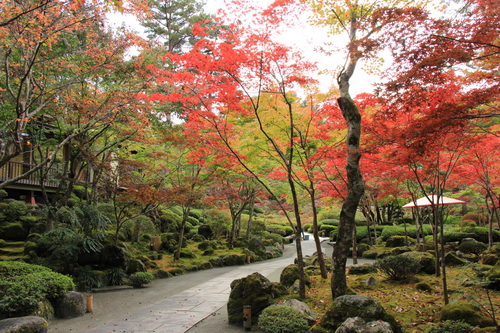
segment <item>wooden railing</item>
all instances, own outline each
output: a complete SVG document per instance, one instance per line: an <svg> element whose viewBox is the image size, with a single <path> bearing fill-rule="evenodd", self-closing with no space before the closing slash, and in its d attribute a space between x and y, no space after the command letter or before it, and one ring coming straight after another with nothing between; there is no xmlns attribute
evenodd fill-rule
<svg viewBox="0 0 500 333"><path fill-rule="evenodd" d="M44 186L53 188L58 186L58 182L55 180L60 177L62 170L54 167L50 168L45 167L36 171L25 178L16 181L15 184L18 184L34 186L40 186L41 179L40 175L44 173L43 182ZM26 163L10 161L1 167L0 168L0 183L7 181L16 177L30 170L35 167L35 165Z"/></svg>

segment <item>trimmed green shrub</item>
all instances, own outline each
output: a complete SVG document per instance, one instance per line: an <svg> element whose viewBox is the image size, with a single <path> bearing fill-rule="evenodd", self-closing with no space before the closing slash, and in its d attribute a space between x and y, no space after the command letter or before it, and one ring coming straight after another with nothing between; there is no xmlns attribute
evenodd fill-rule
<svg viewBox="0 0 500 333"><path fill-rule="evenodd" d="M20 262L0 261L0 313L6 316L20 316L29 315L43 299L55 299L75 288L73 281L70 277L57 273L45 267Z"/></svg>
<svg viewBox="0 0 500 333"><path fill-rule="evenodd" d="M448 320L433 326L426 330L425 333L469 333L473 332L473 326L470 325L462 321L452 321Z"/></svg>
<svg viewBox="0 0 500 333"><path fill-rule="evenodd" d="M133 274L129 277L131 284L134 288L138 288L142 287L146 284L148 284L154 280L154 276L152 273L146 272L138 272Z"/></svg>
<svg viewBox="0 0 500 333"><path fill-rule="evenodd" d="M8 203L8 206L3 212L7 219L13 221L17 219L21 216L26 215L28 211L26 203L23 201L15 201Z"/></svg>
<svg viewBox="0 0 500 333"><path fill-rule="evenodd" d="M326 235L332 235L332 231L336 238L336 231L337 233L338 227L336 226L326 224L322 224L319 229L321 231L319 232L324 231Z"/></svg>
<svg viewBox="0 0 500 333"><path fill-rule="evenodd" d="M485 251L488 247L485 243L472 241L466 241L468 242L463 242L459 245L458 249L463 253L468 254L474 254L478 255Z"/></svg>
<svg viewBox="0 0 500 333"><path fill-rule="evenodd" d="M488 228L482 227L468 227L464 228L452 228L444 231L444 238L445 242L458 242L465 238L473 238L478 241L487 244L488 242ZM493 241L496 242L500 241L500 231L496 230L493 230Z"/></svg>
<svg viewBox="0 0 500 333"><path fill-rule="evenodd" d="M287 225L272 224L267 227L267 231L272 232L270 233L275 233L283 237L288 236L293 234L294 232L293 228Z"/></svg>
<svg viewBox="0 0 500 333"><path fill-rule="evenodd" d="M389 237L394 236L405 236L405 229L404 225L398 225L396 226L385 226L380 234L379 234L383 241L386 241ZM409 237L416 238L416 226L414 225L408 225L407 223L406 227L406 231ZM427 225L424 225L423 228L424 235L432 235L432 230L431 226Z"/></svg>
<svg viewBox="0 0 500 333"><path fill-rule="evenodd" d="M299 311L290 306L280 305L270 306L263 310L258 319L258 325L260 329L268 333L303 333L307 332L310 326L304 315Z"/></svg>
<svg viewBox="0 0 500 333"><path fill-rule="evenodd" d="M339 224L339 220L337 219L325 219L319 222L322 223L320 224L327 225L338 226Z"/></svg>
<svg viewBox="0 0 500 333"><path fill-rule="evenodd" d="M378 260L376 264L377 268L381 270L385 274L392 280L399 281L408 279L412 277L418 273L420 269L420 264L418 260L412 257L405 255L397 255L395 256L389 256Z"/></svg>

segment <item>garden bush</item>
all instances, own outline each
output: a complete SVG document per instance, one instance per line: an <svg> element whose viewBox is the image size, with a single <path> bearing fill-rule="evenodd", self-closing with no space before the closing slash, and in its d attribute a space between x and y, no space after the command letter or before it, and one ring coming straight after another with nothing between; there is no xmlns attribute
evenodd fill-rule
<svg viewBox="0 0 500 333"><path fill-rule="evenodd" d="M7 223L0 227L0 235L1 233L3 239L13 241L22 241L26 239L28 235L28 230L23 227L22 223L18 222L10 222L12 223Z"/></svg>
<svg viewBox="0 0 500 333"><path fill-rule="evenodd" d="M138 288L142 287L146 284L148 284L154 280L154 276L152 273L146 272L138 272L133 274L129 277L131 284L134 288Z"/></svg>
<svg viewBox="0 0 500 333"><path fill-rule="evenodd" d="M462 216L462 220L467 221L465 220L470 220L474 221L477 225L485 225L487 221L487 217L483 214L477 213L468 213Z"/></svg>
<svg viewBox="0 0 500 333"><path fill-rule="evenodd" d="M275 224L270 224L266 229L268 232L277 234L283 237L290 235L291 235L295 232L294 231L290 226Z"/></svg>
<svg viewBox="0 0 500 333"><path fill-rule="evenodd" d="M323 231L326 235L330 235L334 234L336 238L338 227L332 225L324 224L324 225L322 224L319 229L321 233Z"/></svg>
<svg viewBox="0 0 500 333"><path fill-rule="evenodd" d="M473 332L473 327L470 325L462 321L445 321L443 322L438 324L431 327L424 332L426 333L469 333Z"/></svg>
<svg viewBox="0 0 500 333"><path fill-rule="evenodd" d="M106 283L103 278L98 272L91 269L87 267L83 267L78 270L77 275L75 279L78 292L79 291L86 292L90 291L94 288L98 288L105 287Z"/></svg>
<svg viewBox="0 0 500 333"><path fill-rule="evenodd" d="M339 220L337 219L323 219L325 220L321 220L320 223L324 225L328 225L337 226L339 225Z"/></svg>
<svg viewBox="0 0 500 333"><path fill-rule="evenodd" d="M469 227L465 228L452 228L444 231L444 238L445 242L458 242L465 238L473 238L478 241L487 244L488 242L488 228L484 227ZM500 241L500 231L496 230L493 230L493 241L496 242Z"/></svg>
<svg viewBox="0 0 500 333"><path fill-rule="evenodd" d="M159 226L158 226L161 232L168 232L177 231L179 228L182 220L181 216L178 215L172 211L167 209L168 210L162 210L161 213L159 221Z"/></svg>
<svg viewBox="0 0 500 333"><path fill-rule="evenodd" d="M105 272L104 271L107 284L107 285L112 286L116 286L123 285L126 277L126 272L121 268L116 267L108 268Z"/></svg>
<svg viewBox="0 0 500 333"><path fill-rule="evenodd" d="M398 225L396 226L385 226L380 234L379 234L383 241L386 241L389 237L394 236L405 236L405 229L404 225ZM416 238L416 226L414 225L408 225L407 223L406 227L406 231L409 237ZM432 230L431 226L428 225L424 225L423 228L424 235L432 235Z"/></svg>
<svg viewBox="0 0 500 333"><path fill-rule="evenodd" d="M270 306L264 309L258 318L259 328L265 332L270 333L302 333L307 332L310 326L304 314L290 306L278 305L276 306Z"/></svg>
<svg viewBox="0 0 500 333"><path fill-rule="evenodd" d="M210 226L205 224L204 225L200 225L198 228L198 234L202 236L207 239L211 239L213 237L213 233Z"/></svg>
<svg viewBox="0 0 500 333"><path fill-rule="evenodd" d="M392 280L399 281L408 279L412 277L418 273L420 269L420 264L418 260L412 257L405 255L397 255L395 256L389 256L381 259L377 261L376 265L378 269L388 276Z"/></svg>
<svg viewBox="0 0 500 333"><path fill-rule="evenodd" d="M3 213L8 220L12 221L16 220L20 217L27 214L28 211L26 203L23 201L15 201L8 203L8 206L4 209Z"/></svg>
<svg viewBox="0 0 500 333"><path fill-rule="evenodd" d="M53 271L45 267L20 262L0 261L0 313L4 316L20 316L29 315L32 311L36 309L38 303L45 299L55 299L61 296L70 290L74 290L75 286L71 278Z"/></svg>

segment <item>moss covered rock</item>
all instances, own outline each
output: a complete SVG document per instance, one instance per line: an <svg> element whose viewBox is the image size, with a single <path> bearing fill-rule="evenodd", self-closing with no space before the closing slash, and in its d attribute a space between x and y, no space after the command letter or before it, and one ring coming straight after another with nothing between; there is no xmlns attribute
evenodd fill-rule
<svg viewBox="0 0 500 333"><path fill-rule="evenodd" d="M244 255L240 255L233 254L225 256L221 259L223 260L223 265L225 266L229 266L244 265L246 261L246 256Z"/></svg>
<svg viewBox="0 0 500 333"><path fill-rule="evenodd" d="M384 321L389 323L394 333L403 333L402 329L396 321L393 316L387 313L383 307L370 297L358 295L346 295L338 297L335 299L318 324L322 328L328 330L328 332L334 332L349 318L353 318L358 317L367 322L376 321Z"/></svg>
<svg viewBox="0 0 500 333"><path fill-rule="evenodd" d="M348 274L351 275L362 275L377 272L377 269L375 265L364 263L366 264L358 265L352 265L347 267L348 269Z"/></svg>
<svg viewBox="0 0 500 333"><path fill-rule="evenodd" d="M409 245L415 244L415 240L410 237L395 235L394 236L390 236L386 241L386 247L398 247L411 246Z"/></svg>
<svg viewBox="0 0 500 333"><path fill-rule="evenodd" d="M484 253L480 255L479 263L486 265L494 265L500 261L500 257L498 254L488 253Z"/></svg>
<svg viewBox="0 0 500 333"><path fill-rule="evenodd" d="M57 300L54 307L56 316L64 319L71 318L79 317L85 315L86 305L85 300L83 294L78 292L70 291Z"/></svg>
<svg viewBox="0 0 500 333"><path fill-rule="evenodd" d="M446 305L441 309L440 316L440 320L444 321L448 320L455 321L461 320L472 326L486 327L491 326L495 326L491 318L482 315L481 310L476 306L468 303L462 302L457 302L455 303Z"/></svg>
<svg viewBox="0 0 500 333"><path fill-rule="evenodd" d="M27 316L23 317L11 318L0 320L0 332L19 333L43 333L47 332L48 328L48 322L43 318L35 316Z"/></svg>
<svg viewBox="0 0 500 333"><path fill-rule="evenodd" d="M228 322L231 324L243 324L243 306L250 305L252 313L252 323L257 322L258 317L262 311L264 309L273 303L273 299L278 296L278 294L273 284L265 277L259 273L256 272L243 278L235 280L231 283L231 290L227 304L228 316Z"/></svg>
<svg viewBox="0 0 500 333"><path fill-rule="evenodd" d="M428 274L435 274L436 268L435 262L436 263L434 255L428 252L407 252L403 254L414 258L420 263L420 272L422 272Z"/></svg>
<svg viewBox="0 0 500 333"><path fill-rule="evenodd" d="M468 264L469 262L460 257L454 253L450 252L445 255L445 263L446 265L455 266L462 266Z"/></svg>
<svg viewBox="0 0 500 333"><path fill-rule="evenodd" d="M294 264L289 264L291 265L286 266L281 273L280 278L280 282L284 287L288 288L292 286L299 277L298 266ZM305 275L305 282L308 287L311 283L310 279L308 275Z"/></svg>

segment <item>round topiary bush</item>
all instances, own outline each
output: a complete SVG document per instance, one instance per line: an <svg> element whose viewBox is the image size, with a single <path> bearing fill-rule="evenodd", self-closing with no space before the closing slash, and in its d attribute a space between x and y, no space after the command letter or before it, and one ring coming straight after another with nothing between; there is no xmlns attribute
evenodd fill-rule
<svg viewBox="0 0 500 333"><path fill-rule="evenodd" d="M398 255L394 256L389 256L379 260L376 264L377 268L381 270L385 274L390 278L388 279L399 281L408 279L412 277L419 272L420 268L420 264L418 260L412 257L405 255Z"/></svg>
<svg viewBox="0 0 500 333"><path fill-rule="evenodd" d="M290 306L277 305L279 306L270 306L264 309L260 315L258 321L260 329L267 333L300 333L307 332L309 328L309 323L303 314L299 311Z"/></svg>
<svg viewBox="0 0 500 333"><path fill-rule="evenodd" d="M148 284L154 280L154 276L152 273L146 272L138 272L129 276L129 278L131 285L135 288L140 288L144 286L146 284Z"/></svg>

